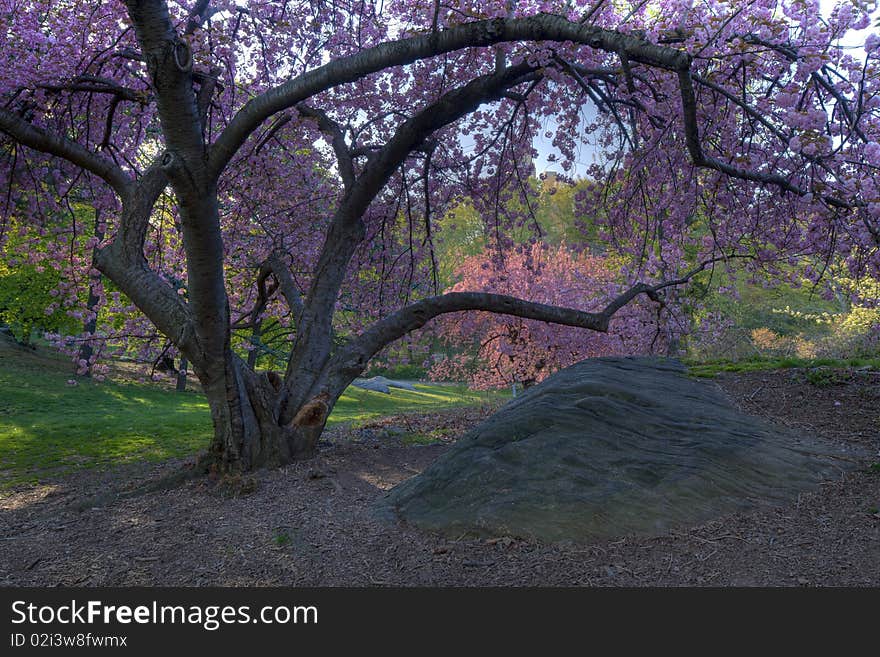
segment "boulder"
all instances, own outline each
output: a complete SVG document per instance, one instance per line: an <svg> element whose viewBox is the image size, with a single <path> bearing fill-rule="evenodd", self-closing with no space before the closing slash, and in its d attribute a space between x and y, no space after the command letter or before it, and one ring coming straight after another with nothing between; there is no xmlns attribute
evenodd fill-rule
<svg viewBox="0 0 880 657"><path fill-rule="evenodd" d="M656 534L762 504L784 502L840 473L849 460L836 458L841 450L815 436L792 433L738 411L714 382L689 377L685 367L675 359L621 358L589 359L559 372L524 393L466 435L422 473L398 485L379 501L379 514L455 537L465 533L481 536L515 535L553 541L580 541L634 534Z"/></svg>
<svg viewBox="0 0 880 657"><path fill-rule="evenodd" d="M381 376L376 376L368 379L359 378L354 380L353 385L368 390L390 394L390 388L396 388L405 389L410 391L417 392L416 388L408 382L392 380Z"/></svg>

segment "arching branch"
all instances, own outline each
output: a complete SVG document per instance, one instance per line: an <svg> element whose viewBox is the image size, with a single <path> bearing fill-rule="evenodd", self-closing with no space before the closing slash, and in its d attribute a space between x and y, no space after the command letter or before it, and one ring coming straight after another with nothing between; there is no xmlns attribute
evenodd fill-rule
<svg viewBox="0 0 880 657"><path fill-rule="evenodd" d="M780 191L791 193L800 197L806 196L812 191L802 188L780 174L740 168L718 159L707 156L702 147L697 116L697 103L690 70L683 70L678 73L682 103L685 139L688 151L694 166L718 171L733 178L777 187ZM849 201L827 194L817 194L824 202L833 207L847 209L858 207L864 204Z"/></svg>
<svg viewBox="0 0 880 657"><path fill-rule="evenodd" d="M269 90L248 102L233 118L213 146L208 164L213 176L218 176L248 137L269 117L333 87L354 81L382 70L469 47L484 47L504 42L525 41L569 41L612 53L626 53L629 60L673 71L686 70L690 65L690 55L672 48L657 45L638 37L586 24L573 23L562 17L548 14L540 14L529 17L475 21L440 31L382 44L330 62Z"/></svg>
<svg viewBox="0 0 880 657"><path fill-rule="evenodd" d="M196 337L192 312L184 300L170 284L149 267L144 254L144 244L151 214L157 200L164 191L168 183L165 173L157 163L148 168L134 186L132 192L122 205L118 230L111 243L95 251L95 260L99 270L118 285L159 330L163 332L197 366L202 364L203 360Z"/></svg>
<svg viewBox="0 0 880 657"><path fill-rule="evenodd" d="M482 311L513 316L607 333L611 321L615 314L638 296L643 295L658 303L664 303L659 293L667 288L685 284L698 274L720 261L750 256L735 254L708 259L681 276L654 284L638 283L612 299L600 312L590 312L533 302L506 295L478 292L455 292L426 298L405 307L378 321L342 348L331 362L328 383L331 391L340 391L365 368L369 360L385 347L410 332L419 329L432 319L443 314L465 311Z"/></svg>
<svg viewBox="0 0 880 657"><path fill-rule="evenodd" d="M331 389L349 376L357 376L373 356L390 343L423 326L430 320L442 314L465 311L484 311L521 317L603 332L607 331L609 317L602 312L595 313L537 303L505 295L480 292L453 292L420 300L393 313L374 324L347 345L334 357L331 369L338 380L330 382Z"/></svg>
<svg viewBox="0 0 880 657"><path fill-rule="evenodd" d="M401 124L392 137L383 147L370 155L360 175L341 201L327 234L313 277L313 283L306 298L301 331L297 335L287 369L287 380L290 387L287 408L294 408L306 395L306 391L296 389L301 384L291 374L302 369L317 372L323 369L330 355L333 311L349 263L364 234L362 215L398 167L436 131L472 111L482 104L499 98L510 88L529 80L537 74L531 65L521 64L476 79L462 87L451 90Z"/></svg>
<svg viewBox="0 0 880 657"><path fill-rule="evenodd" d="M62 158L96 175L108 183L121 199L126 199L131 189L132 181L126 173L111 160L89 150L77 143L60 135L34 125L7 109L0 108L0 130L21 144L38 151Z"/></svg>
<svg viewBox="0 0 880 657"><path fill-rule="evenodd" d="M418 149L430 135L473 111L481 105L502 98L510 88L535 79L536 67L522 63L489 75L478 77L462 87L451 90L400 125L392 137L381 149L371 154L363 172L343 203L346 217L360 217L390 177L412 152Z"/></svg>

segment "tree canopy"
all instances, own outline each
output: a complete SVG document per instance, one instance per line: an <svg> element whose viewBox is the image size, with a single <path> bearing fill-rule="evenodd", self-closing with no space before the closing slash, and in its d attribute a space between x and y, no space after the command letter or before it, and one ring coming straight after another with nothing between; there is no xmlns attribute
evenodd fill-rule
<svg viewBox="0 0 880 657"><path fill-rule="evenodd" d="M870 27L870 3L845 0L824 16L815 0L583 2L432 0L281 2L214 0L0 0L0 180L4 187L4 240L14 226L23 257L76 265L68 282L88 287L89 294L68 292L65 302L84 317L83 340L100 339L106 329L90 321L113 293L142 313L125 331L160 334L192 365L210 400L215 431L213 453L220 468L246 468L282 462L311 453L331 407L343 390L385 346L441 314L479 310L606 332L620 310L639 296L662 303L669 291L719 263L742 259L765 269L796 258L843 259L853 272L880 275L880 36L871 33L857 52L844 44L847 33ZM548 134L563 172L571 172L585 142L601 155L588 172L595 182L577 193L577 214L598 226L598 238L631 257L619 295L592 309L553 306L484 290L440 292L435 274L438 219L465 197L482 219L488 240L502 252L525 227L542 234L532 205L534 136ZM284 375L257 374L232 348L234 332L258 330L267 315L290 326L291 347ZM75 207L92 208L91 221L78 220ZM82 239L87 246L73 257L71 246Z"/></svg>

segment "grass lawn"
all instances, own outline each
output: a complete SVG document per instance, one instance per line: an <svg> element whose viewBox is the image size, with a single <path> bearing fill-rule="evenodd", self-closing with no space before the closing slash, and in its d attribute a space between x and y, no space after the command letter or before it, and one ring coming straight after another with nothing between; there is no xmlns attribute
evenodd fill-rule
<svg viewBox="0 0 880 657"><path fill-rule="evenodd" d="M157 385L129 383L98 383L86 380L70 385L70 366L67 361L49 353L25 351L0 338L0 489L62 475L84 467L103 467L135 460L159 460L193 454L207 447L212 433L208 405L203 396L197 393L177 393ZM329 419L330 424L345 422L357 423L392 413L427 411L479 403L488 399L486 394L469 390L462 386L417 385L418 392L395 390L389 395L351 388L340 400ZM494 393L491 398L498 399L500 393Z"/></svg>
<svg viewBox="0 0 880 657"><path fill-rule="evenodd" d="M870 358L835 359L807 359L792 357L782 357L778 358L765 358L745 359L737 361L723 360L687 363L691 376L704 377L712 377L721 372L745 372L797 368L863 368L875 370L880 370L880 357Z"/></svg>

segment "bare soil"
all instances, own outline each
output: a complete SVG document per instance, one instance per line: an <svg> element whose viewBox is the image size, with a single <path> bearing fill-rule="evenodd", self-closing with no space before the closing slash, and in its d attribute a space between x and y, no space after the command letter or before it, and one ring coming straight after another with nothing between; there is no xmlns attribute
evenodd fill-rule
<svg viewBox="0 0 880 657"><path fill-rule="evenodd" d="M132 491L181 470L182 462L132 465L106 472L84 471L60 481L6 493L0 500L0 586L184 585L403 586L549 585L878 586L880 582L880 470L869 467L880 459L880 375L874 372L840 371L820 376L799 370L719 375L718 382L742 409L801 431L814 432L869 453L853 471L784 507L756 509L657 537L627 537L590 544L546 544L505 536L482 541L462 536L457 541L376 520L370 508L374 500L393 485L423 470L447 448L448 443L486 415L491 409L461 409L429 415L388 418L358 430L336 429L316 459L235 481L195 478L148 493ZM433 445L410 444L414 435L440 439Z"/></svg>

